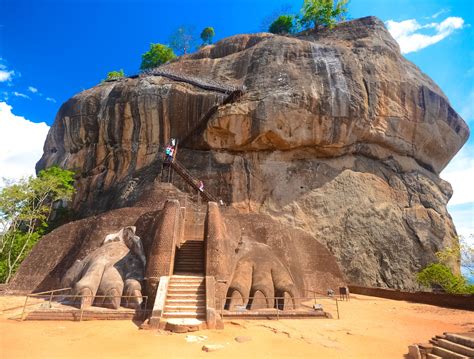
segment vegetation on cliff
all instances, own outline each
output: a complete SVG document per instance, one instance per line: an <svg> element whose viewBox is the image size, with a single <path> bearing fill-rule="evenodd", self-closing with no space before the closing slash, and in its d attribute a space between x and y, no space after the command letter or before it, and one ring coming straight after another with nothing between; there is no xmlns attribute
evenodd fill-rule
<svg viewBox="0 0 474 359"><path fill-rule="evenodd" d="M203 42L202 46L203 45L207 45L212 44L213 40L213 38L215 35L215 31L213 27L207 27L203 29L200 36Z"/></svg>
<svg viewBox="0 0 474 359"><path fill-rule="evenodd" d="M112 71L107 73L107 76L105 80L106 81L116 80L117 79L122 78L125 76L123 68L118 71Z"/></svg>
<svg viewBox="0 0 474 359"><path fill-rule="evenodd" d="M348 0L305 0L302 9L302 13L301 24L308 26L313 26L316 30L323 26L326 27L333 28L338 21L344 20L348 10L347 6Z"/></svg>
<svg viewBox="0 0 474 359"><path fill-rule="evenodd" d="M438 263L432 263L417 274L417 279L420 284L426 287L432 288L441 287L445 292L453 294L474 294L474 285L468 284L466 279L461 275L453 273L449 264L462 262L464 266L467 266L472 274L474 273L474 268L469 260L472 256L474 252L474 248L461 238L459 242L436 253Z"/></svg>
<svg viewBox="0 0 474 359"><path fill-rule="evenodd" d="M151 44L149 51L148 51L142 55L142 60L140 68L141 70L145 70L159 66L167 62L176 57L176 56L172 49L165 45L157 43L158 44Z"/></svg>
<svg viewBox="0 0 474 359"><path fill-rule="evenodd" d="M288 34L294 31L294 23L295 17L292 15L281 15L271 24L269 28L269 32L276 34Z"/></svg>
<svg viewBox="0 0 474 359"><path fill-rule="evenodd" d="M269 32L277 34L286 34L295 33L303 29L311 28L312 27L317 30L323 27L332 28L339 22L345 20L348 10L347 5L349 0L305 0L301 9L301 16L289 14L284 14L275 19L268 28Z"/></svg>
<svg viewBox="0 0 474 359"><path fill-rule="evenodd" d="M34 245L48 229L49 221L54 208L58 201L70 200L74 192L73 179L74 172L64 170L54 166L39 172L37 177L24 178L15 183L11 183L0 191L0 282L8 282L22 261Z"/></svg>

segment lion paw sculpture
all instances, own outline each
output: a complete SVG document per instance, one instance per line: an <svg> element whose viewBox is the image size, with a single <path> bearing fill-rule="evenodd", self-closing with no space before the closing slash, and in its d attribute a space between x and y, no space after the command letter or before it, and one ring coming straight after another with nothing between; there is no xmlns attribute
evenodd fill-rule
<svg viewBox="0 0 474 359"><path fill-rule="evenodd" d="M141 239L135 235L136 227L130 226L106 236L101 246L81 260L76 262L67 272L63 280L63 285L72 288L73 294L81 298L81 307L86 308L92 305L101 306L116 309L121 305L131 308L138 308L142 302L142 284L146 259Z"/></svg>

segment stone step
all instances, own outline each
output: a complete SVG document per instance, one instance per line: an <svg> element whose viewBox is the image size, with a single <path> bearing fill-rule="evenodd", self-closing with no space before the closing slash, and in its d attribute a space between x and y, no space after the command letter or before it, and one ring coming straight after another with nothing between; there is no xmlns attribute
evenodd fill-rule
<svg viewBox="0 0 474 359"><path fill-rule="evenodd" d="M187 279L204 279L204 276L194 275L174 275L170 277L173 279L182 279L180 278Z"/></svg>
<svg viewBox="0 0 474 359"><path fill-rule="evenodd" d="M165 305L165 312L204 312L206 308L205 305L177 305Z"/></svg>
<svg viewBox="0 0 474 359"><path fill-rule="evenodd" d="M163 317L168 318L205 318L205 312L201 313L202 312L197 313L195 312L165 312L167 311L163 312Z"/></svg>
<svg viewBox="0 0 474 359"><path fill-rule="evenodd" d="M474 349L457 343L451 341L446 339L436 339L436 345L440 347L444 348L459 354L474 358Z"/></svg>
<svg viewBox="0 0 474 359"><path fill-rule="evenodd" d="M204 282L204 280L202 279L175 279L171 278L170 283L171 284L179 283L181 284L185 284L189 283L190 284L194 284L198 283L199 284L203 284Z"/></svg>
<svg viewBox="0 0 474 359"><path fill-rule="evenodd" d="M165 305L178 306L185 306L194 305L198 306L205 305L205 299L196 299L198 298L192 299L172 299L168 298Z"/></svg>
<svg viewBox="0 0 474 359"><path fill-rule="evenodd" d="M438 355L442 357L442 358L451 359L469 359L469 357L464 355L459 354L447 349L436 346L434 346L433 349L432 354Z"/></svg>
<svg viewBox="0 0 474 359"><path fill-rule="evenodd" d="M474 335L469 333L464 334L444 333L445 338L452 342L474 349Z"/></svg>
<svg viewBox="0 0 474 359"><path fill-rule="evenodd" d="M186 268L184 267L198 268L203 269L203 263L195 262L186 262L184 263L179 263L175 264L175 269L178 268Z"/></svg>
<svg viewBox="0 0 474 359"><path fill-rule="evenodd" d="M428 359L442 359L442 357L431 353L428 353L426 357Z"/></svg>
<svg viewBox="0 0 474 359"><path fill-rule="evenodd" d="M205 286L204 281L195 281L197 282L189 281L170 281L169 285L186 285L190 285L194 287Z"/></svg>
<svg viewBox="0 0 474 359"><path fill-rule="evenodd" d="M169 295L176 294L204 294L205 292L205 288L191 288L185 287L183 288L169 288L168 291Z"/></svg>
<svg viewBox="0 0 474 359"><path fill-rule="evenodd" d="M205 289L205 285L204 285L200 283L195 284L183 283L170 283L168 287L170 289L192 289L194 290Z"/></svg>
<svg viewBox="0 0 474 359"><path fill-rule="evenodd" d="M166 300L166 303L182 303L180 302L189 303L196 303L205 302L205 298L204 295L198 296L200 295L171 295L173 296L168 296Z"/></svg>

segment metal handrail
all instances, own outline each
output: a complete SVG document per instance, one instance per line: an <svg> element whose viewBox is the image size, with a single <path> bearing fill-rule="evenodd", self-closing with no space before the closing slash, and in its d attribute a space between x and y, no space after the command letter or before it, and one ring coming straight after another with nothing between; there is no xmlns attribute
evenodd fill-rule
<svg viewBox="0 0 474 359"><path fill-rule="evenodd" d="M314 304L317 304L316 299L327 299L335 301L336 310L337 314L337 319L340 319L340 314L339 310L338 299L334 297L330 297L321 295L319 296L313 296L313 298L303 297L290 297L294 304L297 301L301 302L309 300L314 300ZM283 305L285 299L289 299L286 297L267 297L263 298L256 298L259 299L265 299L265 300L269 299L275 301L275 307L266 309L272 309L276 311L277 317L279 319L281 309L279 309L278 301L283 299ZM221 318L223 318L223 312L225 308L228 299L233 299L233 297L222 297L220 298L216 298L218 302L218 306L217 306L220 310ZM250 303L250 301L255 299L255 297L249 297L243 299L248 299L247 303Z"/></svg>
<svg viewBox="0 0 474 359"><path fill-rule="evenodd" d="M91 297L91 295L65 294L58 294L54 295L54 292L62 291L72 289L70 288L64 288L55 290L37 293L29 294L26 296L21 317L22 322L25 318L25 313L27 305L28 298L34 297L35 298L49 298L48 303L48 307L51 308L51 303L54 297L69 298L74 298L74 301L87 297ZM106 295L94 295L94 300L97 298L104 298L108 299L115 298L119 298L123 299L130 298L140 298L144 301L140 305L143 309L135 309L136 313L137 311L146 312L147 304L148 300L148 296L138 296L134 295L130 296L122 296L114 295L116 296ZM79 321L82 321L83 313L84 309L81 305L80 312L80 317Z"/></svg>

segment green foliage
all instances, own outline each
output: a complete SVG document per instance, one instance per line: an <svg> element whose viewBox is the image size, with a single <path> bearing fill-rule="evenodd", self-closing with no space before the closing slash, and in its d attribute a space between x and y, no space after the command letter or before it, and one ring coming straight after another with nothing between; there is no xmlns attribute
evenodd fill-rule
<svg viewBox="0 0 474 359"><path fill-rule="evenodd" d="M453 294L474 294L474 285L468 285L464 277L460 275L454 275L449 267L441 263L432 263L417 274L417 281L421 284L427 287L432 287L436 285L440 286L445 292Z"/></svg>
<svg viewBox="0 0 474 359"><path fill-rule="evenodd" d="M288 34L293 32L295 28L294 24L295 16L291 15L281 15L271 24L268 30L270 32L276 34Z"/></svg>
<svg viewBox="0 0 474 359"><path fill-rule="evenodd" d="M457 265L461 262L465 266L473 273L472 259L474 252L474 247L462 238L455 238L453 244L436 253L437 258L439 263L433 263L418 273L417 278L419 283L427 287L439 286L448 293L459 294L474 294L474 285L470 285L462 275L455 275L450 268Z"/></svg>
<svg viewBox="0 0 474 359"><path fill-rule="evenodd" d="M259 26L260 30L264 32L269 31L269 29L271 25L279 16L291 13L292 9L292 5L287 3L288 4L284 4L279 7L275 9L268 15L263 18Z"/></svg>
<svg viewBox="0 0 474 359"><path fill-rule="evenodd" d="M203 42L203 45L207 45L212 44L213 37L215 36L215 32L213 27L207 27L203 29L200 36Z"/></svg>
<svg viewBox="0 0 474 359"><path fill-rule="evenodd" d="M348 0L305 0L301 10L302 14L301 22L303 26L309 27L313 26L316 30L322 26L326 27L333 28L338 21L344 20L348 10L347 8Z"/></svg>
<svg viewBox="0 0 474 359"><path fill-rule="evenodd" d="M186 54L191 53L192 49L196 47L196 41L192 29L186 26L181 26L171 35L169 40L170 46L178 55Z"/></svg>
<svg viewBox="0 0 474 359"><path fill-rule="evenodd" d="M38 241L48 228L48 223L53 207L58 201L71 199L74 192L73 181L74 173L57 167L53 167L40 171L37 177L24 178L15 183L9 183L0 192L0 281L7 283L34 244Z"/></svg>
<svg viewBox="0 0 474 359"><path fill-rule="evenodd" d="M112 71L107 73L107 78L105 80L107 81L119 79L119 78L123 78L125 75L123 69L119 70L121 71Z"/></svg>
<svg viewBox="0 0 474 359"><path fill-rule="evenodd" d="M144 70L152 68L157 67L167 62L176 57L176 56L172 49L166 45L160 44L150 44L150 50L142 55L142 62L140 68L142 70Z"/></svg>

